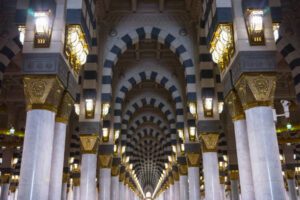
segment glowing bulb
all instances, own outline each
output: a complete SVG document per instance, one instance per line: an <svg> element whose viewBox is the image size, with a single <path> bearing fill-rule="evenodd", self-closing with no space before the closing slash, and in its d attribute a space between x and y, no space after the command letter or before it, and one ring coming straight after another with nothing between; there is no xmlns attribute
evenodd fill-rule
<svg viewBox="0 0 300 200"><path fill-rule="evenodd" d="M221 113L223 112L224 104L224 102L219 102L218 105L218 112Z"/></svg>
<svg viewBox="0 0 300 200"><path fill-rule="evenodd" d="M118 139L120 134L120 130L115 130L115 132L114 139L117 140Z"/></svg>
<svg viewBox="0 0 300 200"><path fill-rule="evenodd" d="M192 102L190 102L189 105L189 110L191 114L195 116L197 113L196 104Z"/></svg>
<svg viewBox="0 0 300 200"><path fill-rule="evenodd" d="M103 134L103 137L106 138L108 137L109 133L109 129L107 128L103 128L102 130Z"/></svg>
<svg viewBox="0 0 300 200"><path fill-rule="evenodd" d="M108 103L104 103L102 106L102 113L103 117L106 116L109 112L110 104Z"/></svg>
<svg viewBox="0 0 300 200"><path fill-rule="evenodd" d="M183 144L181 144L181 151L184 152L185 150L185 145Z"/></svg>
<svg viewBox="0 0 300 200"><path fill-rule="evenodd" d="M172 150L175 154L176 152L176 146L174 145L172 145Z"/></svg>
<svg viewBox="0 0 300 200"><path fill-rule="evenodd" d="M291 123L287 123L286 128L289 130L291 130L293 127Z"/></svg>
<svg viewBox="0 0 300 200"><path fill-rule="evenodd" d="M43 34L48 32L49 24L49 17L47 13L45 12L35 12L34 17L35 17L35 21L36 31L38 34Z"/></svg>
<svg viewBox="0 0 300 200"><path fill-rule="evenodd" d="M190 131L190 136L195 136L196 134L196 127L191 126L189 129Z"/></svg>
<svg viewBox="0 0 300 200"><path fill-rule="evenodd" d="M184 137L183 130L182 129L178 129L178 133L179 139L180 137L183 141Z"/></svg>
<svg viewBox="0 0 300 200"><path fill-rule="evenodd" d="M250 26L252 31L259 32L263 30L263 11L261 10L254 10L250 12L249 20Z"/></svg>
<svg viewBox="0 0 300 200"><path fill-rule="evenodd" d="M204 108L207 110L212 110L213 104L213 98L205 98L204 103Z"/></svg>
<svg viewBox="0 0 300 200"><path fill-rule="evenodd" d="M85 100L86 106L86 111L90 112L93 111L94 107L94 103L93 99L87 99Z"/></svg>
<svg viewBox="0 0 300 200"><path fill-rule="evenodd" d="M79 117L80 111L80 104L74 104L75 112Z"/></svg>

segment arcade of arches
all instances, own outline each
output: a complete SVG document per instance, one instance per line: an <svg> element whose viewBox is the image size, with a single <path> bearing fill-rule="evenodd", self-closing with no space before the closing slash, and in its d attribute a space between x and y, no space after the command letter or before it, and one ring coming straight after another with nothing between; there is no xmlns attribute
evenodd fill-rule
<svg viewBox="0 0 300 200"><path fill-rule="evenodd" d="M300 199L300 126L300 2L296 0L0 0L0 200L295 200Z"/></svg>

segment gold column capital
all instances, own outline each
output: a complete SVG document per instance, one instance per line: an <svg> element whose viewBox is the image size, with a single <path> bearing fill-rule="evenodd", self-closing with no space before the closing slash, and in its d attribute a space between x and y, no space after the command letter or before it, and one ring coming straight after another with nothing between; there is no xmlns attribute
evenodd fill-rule
<svg viewBox="0 0 300 200"><path fill-rule="evenodd" d="M9 187L10 191L10 192L15 193L17 188L16 185L10 185L10 189Z"/></svg>
<svg viewBox="0 0 300 200"><path fill-rule="evenodd" d="M62 178L63 183L67 183L69 178L69 173L63 173L63 180Z"/></svg>
<svg viewBox="0 0 300 200"><path fill-rule="evenodd" d="M8 184L10 180L10 174L2 174L0 178L1 178L1 183L4 184Z"/></svg>
<svg viewBox="0 0 300 200"><path fill-rule="evenodd" d="M229 110L229 112L233 121L244 119L245 119L245 114L240 100L236 91L232 90L232 92L231 90L225 99L226 104L227 103Z"/></svg>
<svg viewBox="0 0 300 200"><path fill-rule="evenodd" d="M172 185L174 184L174 179L172 175L170 176L169 177L169 184Z"/></svg>
<svg viewBox="0 0 300 200"><path fill-rule="evenodd" d="M238 180L239 178L239 174L238 170L230 170L229 173L230 180Z"/></svg>
<svg viewBox="0 0 300 200"><path fill-rule="evenodd" d="M293 170L286 170L285 173L287 179L294 179L295 177L295 171Z"/></svg>
<svg viewBox="0 0 300 200"><path fill-rule="evenodd" d="M179 175L178 171L173 170L172 173L174 180L175 181L179 181Z"/></svg>
<svg viewBox="0 0 300 200"><path fill-rule="evenodd" d="M179 174L183 176L186 176L188 173L188 169L187 165L179 165Z"/></svg>
<svg viewBox="0 0 300 200"><path fill-rule="evenodd" d="M240 98L244 110L255 107L260 106L272 106L273 104L274 97L276 85L276 74L274 73L269 73L265 72L265 73L261 72L263 73L246 73L241 76L236 85L237 92Z"/></svg>
<svg viewBox="0 0 300 200"><path fill-rule="evenodd" d="M80 144L82 153L87 154L96 154L98 149L98 147L99 139L97 135L80 135Z"/></svg>
<svg viewBox="0 0 300 200"><path fill-rule="evenodd" d="M199 167L200 165L200 151L199 153L193 152L185 154L187 155L188 166L191 167Z"/></svg>
<svg viewBox="0 0 300 200"><path fill-rule="evenodd" d="M119 174L119 181L121 182L125 181L125 172L123 172Z"/></svg>
<svg viewBox="0 0 300 200"><path fill-rule="evenodd" d="M118 176L120 171L120 170L119 166L115 166L113 165L111 169L111 176Z"/></svg>
<svg viewBox="0 0 300 200"><path fill-rule="evenodd" d="M80 186L80 178L78 177L79 178L74 178L73 180L73 184L76 188L76 186Z"/></svg>
<svg viewBox="0 0 300 200"><path fill-rule="evenodd" d="M62 99L62 100L58 108L58 111L56 117L56 122L60 122L65 123L67 124L69 120L69 117L73 108L74 102L74 101L70 94L68 93L64 93Z"/></svg>
<svg viewBox="0 0 300 200"><path fill-rule="evenodd" d="M63 94L64 88L62 84L58 79L56 76L42 75L28 75L23 78L24 87L24 91L26 99L27 106L27 110L38 109L42 109L49 110L56 113Z"/></svg>
<svg viewBox="0 0 300 200"><path fill-rule="evenodd" d="M206 134L202 134L200 135L202 142L202 149L203 153L208 152L215 152L217 151L219 135L218 133L204 133Z"/></svg>
<svg viewBox="0 0 300 200"><path fill-rule="evenodd" d="M220 176L219 178L220 180L220 184L225 184L225 177L224 176Z"/></svg>
<svg viewBox="0 0 300 200"><path fill-rule="evenodd" d="M111 154L105 154L97 156L99 157L99 164L100 168L110 168L112 163L113 155Z"/></svg>

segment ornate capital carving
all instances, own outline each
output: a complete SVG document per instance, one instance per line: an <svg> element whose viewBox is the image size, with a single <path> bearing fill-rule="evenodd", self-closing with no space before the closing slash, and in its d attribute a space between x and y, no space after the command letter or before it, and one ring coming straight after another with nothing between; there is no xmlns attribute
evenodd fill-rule
<svg viewBox="0 0 300 200"><path fill-rule="evenodd" d="M119 177L119 181L121 182L125 181L125 172L120 172Z"/></svg>
<svg viewBox="0 0 300 200"><path fill-rule="evenodd" d="M202 151L205 152L216 152L217 150L219 135L218 133L207 133L205 134L201 134L201 137L200 135L202 142Z"/></svg>
<svg viewBox="0 0 300 200"><path fill-rule="evenodd" d="M58 111L56 116L56 120L57 122L68 123L69 117L73 108L74 102L74 101L69 93L64 93L62 100L58 108Z"/></svg>
<svg viewBox="0 0 300 200"><path fill-rule="evenodd" d="M179 181L179 175L178 171L173 170L172 173L174 180L175 181Z"/></svg>
<svg viewBox="0 0 300 200"><path fill-rule="evenodd" d="M75 187L80 186L80 178L77 178L77 177L73 179L73 184Z"/></svg>
<svg viewBox="0 0 300 200"><path fill-rule="evenodd" d="M62 178L63 183L67 183L69 178L69 173L63 173L63 180Z"/></svg>
<svg viewBox="0 0 300 200"><path fill-rule="evenodd" d="M247 73L242 75L236 85L237 91L241 101L244 110L255 107L260 106L272 106L274 98L274 96L276 85L276 74L272 73Z"/></svg>
<svg viewBox="0 0 300 200"><path fill-rule="evenodd" d="M239 174L238 170L230 170L229 173L230 180L238 180L239 178Z"/></svg>
<svg viewBox="0 0 300 200"><path fill-rule="evenodd" d="M56 76L44 76L41 75L37 76L25 76L23 80L24 84L24 91L26 99L27 105L27 110L36 109L44 109L49 110L55 112L57 112L58 107L64 90L63 86Z"/></svg>
<svg viewBox="0 0 300 200"><path fill-rule="evenodd" d="M237 92L232 90L228 95L225 100L228 106L229 110L231 116L233 121L244 119L245 119L245 114L240 100L237 93L235 93Z"/></svg>
<svg viewBox="0 0 300 200"><path fill-rule="evenodd" d="M285 173L287 179L294 179L295 177L295 171L293 170L286 170Z"/></svg>
<svg viewBox="0 0 300 200"><path fill-rule="evenodd" d="M81 149L82 153L87 154L96 154L98 149L98 147L99 139L97 135L80 135L80 139Z"/></svg>
<svg viewBox="0 0 300 200"><path fill-rule="evenodd" d="M10 180L10 174L4 174L2 175L1 176L1 183L4 184L8 184Z"/></svg>
<svg viewBox="0 0 300 200"><path fill-rule="evenodd" d="M100 168L109 168L111 167L113 155L111 154L105 154L97 156L99 157L99 164Z"/></svg>
<svg viewBox="0 0 300 200"><path fill-rule="evenodd" d="M188 173L188 169L187 165L179 165L179 174L183 176L186 176Z"/></svg>
<svg viewBox="0 0 300 200"><path fill-rule="evenodd" d="M190 152L192 153L187 153L187 156L188 166L193 167L199 167L200 163L200 152L198 153L194 153Z"/></svg>
<svg viewBox="0 0 300 200"><path fill-rule="evenodd" d="M118 176L120 171L119 168L119 166L112 166L111 171L111 176Z"/></svg>
<svg viewBox="0 0 300 200"><path fill-rule="evenodd" d="M225 184L225 177L224 176L220 176L219 178L220 180L220 184Z"/></svg>

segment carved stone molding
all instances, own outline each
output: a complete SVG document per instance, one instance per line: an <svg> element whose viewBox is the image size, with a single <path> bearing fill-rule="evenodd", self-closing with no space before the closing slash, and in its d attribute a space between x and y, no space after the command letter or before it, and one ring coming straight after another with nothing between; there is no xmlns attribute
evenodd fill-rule
<svg viewBox="0 0 300 200"><path fill-rule="evenodd" d="M198 153L187 153L187 158L189 168L190 167L199 167L200 163L200 152Z"/></svg>
<svg viewBox="0 0 300 200"><path fill-rule="evenodd" d="M188 168L187 165L179 165L179 174L183 176L186 176L188 172Z"/></svg>
<svg viewBox="0 0 300 200"><path fill-rule="evenodd" d="M231 116L233 121L244 119L245 119L245 114L240 100L237 93L236 92L232 90L228 95L225 100L228 106L229 110Z"/></svg>
<svg viewBox="0 0 300 200"><path fill-rule="evenodd" d="M203 134L200 136L202 141L202 151L205 152L216 152L217 150L219 135L218 133L205 133L207 134Z"/></svg>
<svg viewBox="0 0 300 200"><path fill-rule="evenodd" d="M243 74L239 80L236 85L237 91L241 101L244 110L254 107L261 106L272 106L273 104L274 96L276 85L276 74L272 73L246 73L248 74Z"/></svg>
<svg viewBox="0 0 300 200"><path fill-rule="evenodd" d="M41 76L25 76L23 80L24 82L24 89L27 105L27 110L36 109L44 109L49 110L55 112L57 112L58 107L62 97L64 88L63 87L60 81L54 76L43 76L39 75Z"/></svg>
<svg viewBox="0 0 300 200"><path fill-rule="evenodd" d="M80 135L81 152L84 154L96 154L98 149L98 147L99 139L97 135Z"/></svg>
<svg viewBox="0 0 300 200"><path fill-rule="evenodd" d="M59 106L58 111L56 116L56 120L57 122L68 123L69 117L73 108L74 102L74 101L69 93L65 93L62 98L62 100Z"/></svg>
<svg viewBox="0 0 300 200"><path fill-rule="evenodd" d="M109 168L111 167L113 155L111 154L112 155L108 154L103 154L105 155L101 155L97 156L99 157L99 164L100 168Z"/></svg>

